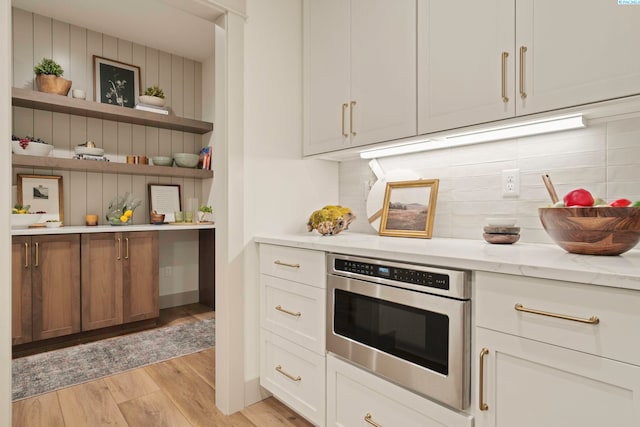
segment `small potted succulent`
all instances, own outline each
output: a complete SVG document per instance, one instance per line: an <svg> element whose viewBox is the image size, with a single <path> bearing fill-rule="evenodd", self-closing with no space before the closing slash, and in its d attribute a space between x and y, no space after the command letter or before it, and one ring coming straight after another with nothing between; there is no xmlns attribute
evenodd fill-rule
<svg viewBox="0 0 640 427"><path fill-rule="evenodd" d="M36 75L36 83L39 91L44 92L57 94L65 96L67 95L72 85L72 81L64 79L62 75L64 71L61 66L52 59L43 58L38 65L34 66L34 72Z"/></svg>
<svg viewBox="0 0 640 427"><path fill-rule="evenodd" d="M155 85L147 88L144 94L139 97L139 101L144 104L146 104L160 107L164 107L165 103L165 96L163 90L159 86Z"/></svg>
<svg viewBox="0 0 640 427"><path fill-rule="evenodd" d="M212 208L211 206L203 205L198 208L197 217L198 218L198 222L202 223L205 222L210 222L212 218L211 219L212 213Z"/></svg>

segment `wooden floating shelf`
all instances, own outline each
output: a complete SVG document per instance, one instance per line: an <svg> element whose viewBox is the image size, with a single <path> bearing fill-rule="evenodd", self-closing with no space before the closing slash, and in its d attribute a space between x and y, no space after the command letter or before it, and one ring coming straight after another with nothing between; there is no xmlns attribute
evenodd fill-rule
<svg viewBox="0 0 640 427"><path fill-rule="evenodd" d="M12 167L23 167L43 169L81 171L102 173L135 175L158 176L190 178L200 179L213 178L213 171L209 170L186 168L163 166L131 164L88 160L84 160L49 157L22 155L12 154Z"/></svg>
<svg viewBox="0 0 640 427"><path fill-rule="evenodd" d="M166 115L106 104L58 95L13 87L12 92L12 105L15 106L69 114L101 119L181 131L198 134L204 134L213 131L213 123L176 116L171 114Z"/></svg>

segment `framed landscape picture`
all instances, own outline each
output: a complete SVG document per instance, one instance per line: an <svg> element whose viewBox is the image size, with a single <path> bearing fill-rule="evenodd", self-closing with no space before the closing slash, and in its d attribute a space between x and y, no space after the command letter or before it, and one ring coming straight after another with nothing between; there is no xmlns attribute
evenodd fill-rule
<svg viewBox="0 0 640 427"><path fill-rule="evenodd" d="M62 176L48 175L32 175L18 174L17 191L17 200L20 205L30 205L30 212L43 212L41 222L52 220L63 221L63 191Z"/></svg>
<svg viewBox="0 0 640 427"><path fill-rule="evenodd" d="M94 95L97 102L125 107L134 108L137 103L140 92L140 67L105 58L94 55Z"/></svg>
<svg viewBox="0 0 640 427"><path fill-rule="evenodd" d="M403 181L387 183L379 234L385 236L431 238L436 205L439 179Z"/></svg>

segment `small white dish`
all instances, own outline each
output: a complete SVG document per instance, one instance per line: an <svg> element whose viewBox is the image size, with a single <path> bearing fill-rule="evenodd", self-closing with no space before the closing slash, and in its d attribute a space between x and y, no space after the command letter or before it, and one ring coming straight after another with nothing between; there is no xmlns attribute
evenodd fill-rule
<svg viewBox="0 0 640 427"><path fill-rule="evenodd" d="M516 218L486 218L487 224L487 225L497 227L512 227L516 224L517 220Z"/></svg>
<svg viewBox="0 0 640 427"><path fill-rule="evenodd" d="M47 228L56 228L61 227L62 223L61 221L48 221L45 223Z"/></svg>

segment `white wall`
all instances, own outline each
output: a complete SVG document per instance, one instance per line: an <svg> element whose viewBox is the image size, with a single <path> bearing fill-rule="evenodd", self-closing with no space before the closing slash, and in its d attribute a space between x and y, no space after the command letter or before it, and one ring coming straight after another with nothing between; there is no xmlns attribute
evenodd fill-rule
<svg viewBox="0 0 640 427"><path fill-rule="evenodd" d="M338 203L338 163L315 160L301 160L302 150L302 0L249 0L247 6L248 18L245 29L245 219L245 349L246 404L258 399L255 386L259 373L258 357L259 351L259 290L257 248L251 238L260 232L306 232L306 222L310 213L323 205Z"/></svg>
<svg viewBox="0 0 640 427"><path fill-rule="evenodd" d="M11 264L8 256L1 256L0 261L0 283L4 283L0 288L0 300L3 306L0 310L0 426L11 426L11 285ZM11 80L11 69L12 59L10 55L6 54L4 60L0 62L0 129L6 136L11 126L11 98L10 94ZM11 190L10 185L0 185L0 224L4 224L0 228L0 254L10 254L10 212ZM0 0L0 52L10 52L11 46L11 2L7 0ZM11 150L8 144L4 144L0 156L0 182L9 183L11 178Z"/></svg>
<svg viewBox="0 0 640 427"><path fill-rule="evenodd" d="M560 198L570 190L581 187L608 201L623 197L640 201L640 114L635 113L590 123L586 129L530 137L379 159L382 170L407 169L415 171L423 178L440 178L440 184L433 233L434 237L481 239L486 217L501 215L518 218L522 242L545 243L552 242L543 229L537 215L537 209L549 205L550 199L541 177L545 173L549 174ZM366 201L362 184L375 178L368 166L368 161L354 160L340 164L340 200L342 204L351 207L359 218L349 229L356 231L375 233L366 220ZM501 170L520 168L520 196L515 199L501 198Z"/></svg>

